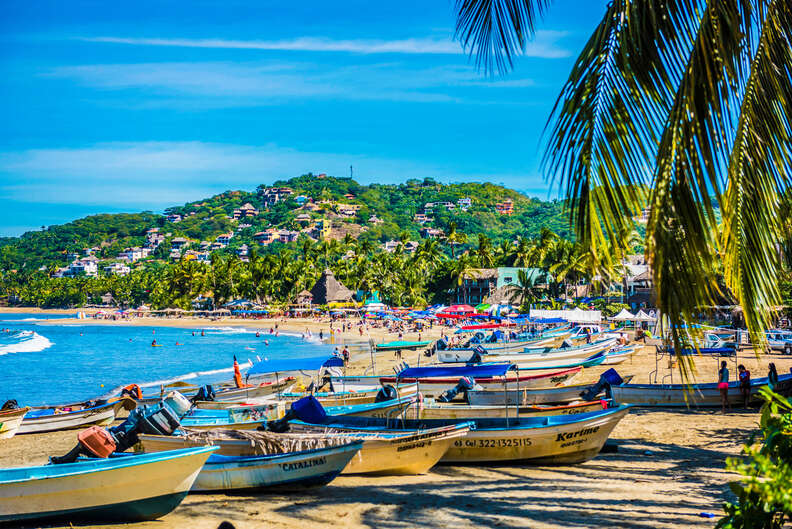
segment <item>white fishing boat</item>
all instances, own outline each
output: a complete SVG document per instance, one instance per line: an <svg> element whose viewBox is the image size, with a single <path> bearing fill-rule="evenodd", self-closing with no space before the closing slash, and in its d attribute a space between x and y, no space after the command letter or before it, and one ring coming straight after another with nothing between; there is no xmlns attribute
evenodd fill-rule
<svg viewBox="0 0 792 529"><path fill-rule="evenodd" d="M566 464L582 462L592 458L599 452L614 427L629 411L629 406L620 406L613 408L584 414L492 419L474 419L475 427L470 430L465 438L456 440L440 461L446 463L493 463L522 461L539 464ZM320 425L344 431L378 431L395 426L394 431L436 427L447 424L454 419L403 420L393 421L355 417L330 417Z"/></svg>
<svg viewBox="0 0 792 529"><path fill-rule="evenodd" d="M136 402L131 399L125 398L115 401L93 406L87 406L80 404L57 406L32 407L25 416L17 431L18 434L38 433L83 427L89 425L105 426L111 424L115 419L118 412L122 409L130 410L135 408Z"/></svg>
<svg viewBox="0 0 792 529"><path fill-rule="evenodd" d="M616 339L608 339L597 342L591 344L561 348L539 350L528 352L505 355L485 355L482 360L496 362L509 362L516 365L521 369L526 369L536 365L546 365L549 363L568 363L581 362L598 353L602 352L606 352L615 345Z"/></svg>
<svg viewBox="0 0 792 529"><path fill-rule="evenodd" d="M25 415L31 408L25 407L0 411L0 439L7 439L13 437L17 432Z"/></svg>
<svg viewBox="0 0 792 529"><path fill-rule="evenodd" d="M611 391L615 402L651 407L721 407L721 394L717 383L698 384L624 384L612 386ZM729 405L742 406L744 402L738 381L731 381L727 391ZM780 375L774 391L783 395L792 395L792 374ZM769 379L765 377L751 380L749 401L754 403L759 402L758 396L759 390L767 385Z"/></svg>
<svg viewBox="0 0 792 529"><path fill-rule="evenodd" d="M394 384L398 380L404 380L410 382L418 381L420 394L428 398L437 398L447 390L454 388L459 382L461 377L469 377L474 379L476 384L485 390L496 391L507 389L552 387L569 383L582 371L581 367L576 366L564 369L549 370L540 373L518 374L510 372L506 375L486 376L473 376L466 370L462 370L457 374L449 374L445 376L429 376L418 378L408 376L403 379L399 377L376 377L384 384Z"/></svg>
<svg viewBox="0 0 792 529"><path fill-rule="evenodd" d="M628 346L615 349L612 349L606 353L606 357L602 365L613 365L620 364L627 360L632 358L638 350L638 346Z"/></svg>
<svg viewBox="0 0 792 529"><path fill-rule="evenodd" d="M200 447L154 454L127 455L102 459L88 459L66 464L0 469L0 522L18 522L56 517L68 523L82 521L142 521L156 519L172 511L186 495L214 447Z"/></svg>

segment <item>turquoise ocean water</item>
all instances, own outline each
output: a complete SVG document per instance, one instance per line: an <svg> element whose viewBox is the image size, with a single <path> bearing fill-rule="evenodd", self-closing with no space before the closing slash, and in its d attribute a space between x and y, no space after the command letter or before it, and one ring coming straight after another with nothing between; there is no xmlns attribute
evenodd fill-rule
<svg viewBox="0 0 792 529"><path fill-rule="evenodd" d="M254 329L224 326L208 322L201 337L199 329L117 325L92 325L89 320L79 324L57 324L60 317L35 314L0 314L0 373L0 404L9 399L16 399L20 405L38 405L81 401L116 392L119 387L133 382L151 388L176 380L187 380L191 383L207 383L231 380L233 356L236 355L241 365L249 360L314 356L332 352L333 346L321 343L317 339L305 340L299 335L284 333L274 336L263 330L258 338ZM153 338L163 347L150 347Z"/></svg>

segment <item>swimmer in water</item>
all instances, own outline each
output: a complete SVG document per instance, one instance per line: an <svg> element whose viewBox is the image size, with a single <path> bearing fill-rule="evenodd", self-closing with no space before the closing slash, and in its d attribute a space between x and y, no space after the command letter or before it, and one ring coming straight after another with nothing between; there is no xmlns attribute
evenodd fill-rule
<svg viewBox="0 0 792 529"><path fill-rule="evenodd" d="M156 340L155 338L152 342L151 346L152 344L152 348L153 347L157 345Z"/></svg>
<svg viewBox="0 0 792 529"><path fill-rule="evenodd" d="M268 340L265 340L264 342L265 346L268 346L269 344Z"/></svg>
<svg viewBox="0 0 792 529"><path fill-rule="evenodd" d="M257 331L255 335L256 337L260 337L260 333Z"/></svg>

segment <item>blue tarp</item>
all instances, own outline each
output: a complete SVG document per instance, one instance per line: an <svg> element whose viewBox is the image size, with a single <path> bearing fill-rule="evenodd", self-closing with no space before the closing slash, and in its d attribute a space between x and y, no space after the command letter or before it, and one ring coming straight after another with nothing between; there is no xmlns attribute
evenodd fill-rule
<svg viewBox="0 0 792 529"><path fill-rule="evenodd" d="M502 376L513 367L511 363L483 363L470 366L465 365L453 366L408 367L399 372L397 376L400 378L418 378L441 377L462 377L483 378L497 376Z"/></svg>
<svg viewBox="0 0 792 529"><path fill-rule="evenodd" d="M343 365L343 360L336 357L330 357L325 355L316 357L285 359L265 360L255 364L247 371L248 375L266 374L278 372L301 371L313 371L318 370L324 366L330 367L338 365ZM339 360L342 363L338 364Z"/></svg>

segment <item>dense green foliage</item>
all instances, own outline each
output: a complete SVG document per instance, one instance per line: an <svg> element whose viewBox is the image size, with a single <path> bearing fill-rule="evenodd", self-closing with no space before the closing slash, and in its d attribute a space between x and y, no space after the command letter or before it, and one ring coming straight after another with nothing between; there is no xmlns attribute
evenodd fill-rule
<svg viewBox="0 0 792 529"><path fill-rule="evenodd" d="M109 292L119 305L136 307L145 302L153 308L178 307L189 310L198 297L211 298L216 307L235 299L243 298L282 307L294 301L298 293L313 286L325 268L332 269L338 280L354 291L378 291L386 303L403 306L424 306L431 303L447 303L451 291L458 287L479 268L505 266L541 268L541 286L524 279L515 287L512 298L515 304L541 303L557 307L557 298L565 293L568 286L592 280L584 254L578 246L545 229L540 235L534 239L520 238L515 245L505 241L497 245L485 235L478 235L471 249L452 259L448 254L449 240L426 239L410 254L401 243L390 253L365 239L355 241L352 237L315 243L307 239L300 244L283 245L276 251L262 255L253 250L247 262L234 255L213 254L210 262L182 259L172 264L153 262L124 277L111 276L66 278L50 278L45 271L3 272L0 278L0 293L14 303L47 307L77 306L89 303L98 303L100 296ZM618 271L601 271L598 275L618 283ZM621 306L602 301L602 308L608 313L617 313ZM611 285L603 281L599 288L607 292Z"/></svg>
<svg viewBox="0 0 792 529"><path fill-rule="evenodd" d="M727 460L727 468L741 475L739 481L731 483L731 488L737 497L737 502L727 503L724 507L726 514L716 526L720 529L780 529L792 520L792 399L787 399L766 389L762 389L762 395L766 402L761 413L759 444L752 440L744 448L745 459L735 458Z"/></svg>

